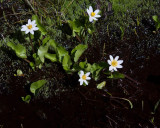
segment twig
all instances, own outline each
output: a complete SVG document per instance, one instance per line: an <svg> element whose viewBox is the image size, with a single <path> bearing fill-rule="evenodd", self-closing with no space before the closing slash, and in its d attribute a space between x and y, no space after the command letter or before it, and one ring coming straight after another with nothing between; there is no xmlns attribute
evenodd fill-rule
<svg viewBox="0 0 160 128"><path fill-rule="evenodd" d="M106 115L106 117L117 125L117 121L116 123L113 119Z"/></svg>
<svg viewBox="0 0 160 128"><path fill-rule="evenodd" d="M126 78L137 84L141 84L142 83L138 82L125 74L124 74Z"/></svg>
<svg viewBox="0 0 160 128"><path fill-rule="evenodd" d="M105 49L106 47L104 42L103 49L102 57L104 57Z"/></svg>
<svg viewBox="0 0 160 128"><path fill-rule="evenodd" d="M133 106L133 105L131 101L125 98L123 98L111 96L112 99L117 99L124 100L128 102L132 110ZM125 106L124 105L124 107L125 107Z"/></svg>
<svg viewBox="0 0 160 128"><path fill-rule="evenodd" d="M82 93L78 90L79 93L87 100L97 102L96 100L89 99Z"/></svg>

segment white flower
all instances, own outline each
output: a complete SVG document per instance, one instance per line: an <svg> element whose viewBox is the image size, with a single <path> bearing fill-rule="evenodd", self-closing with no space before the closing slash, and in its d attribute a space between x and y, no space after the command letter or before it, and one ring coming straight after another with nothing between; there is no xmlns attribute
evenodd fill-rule
<svg viewBox="0 0 160 128"><path fill-rule="evenodd" d="M28 34L30 32L32 34L34 34L34 31L38 30L40 28L36 27L36 23L35 22L37 21L33 20L32 22L29 18L28 23L29 24L23 25L22 24L22 28L21 31L25 31L25 34Z"/></svg>
<svg viewBox="0 0 160 128"><path fill-rule="evenodd" d="M122 68L123 66L119 64L122 64L123 62L123 60L118 60L119 58L119 56L117 56L116 55L115 60L112 55L108 56L110 57L110 60L108 60L109 65L112 65L109 67L109 71L114 72L112 71L117 71L117 68Z"/></svg>
<svg viewBox="0 0 160 128"><path fill-rule="evenodd" d="M100 10L97 10L93 11L93 9L90 5L88 10L87 8L87 12L89 16L89 21L92 22L94 20L98 20L96 19L102 16L98 15L98 14Z"/></svg>
<svg viewBox="0 0 160 128"><path fill-rule="evenodd" d="M84 72L81 70L79 75L80 79L79 80L81 86L84 82L87 86L88 84L87 80L88 80L92 79L89 77L90 73L91 72L87 72L85 75Z"/></svg>

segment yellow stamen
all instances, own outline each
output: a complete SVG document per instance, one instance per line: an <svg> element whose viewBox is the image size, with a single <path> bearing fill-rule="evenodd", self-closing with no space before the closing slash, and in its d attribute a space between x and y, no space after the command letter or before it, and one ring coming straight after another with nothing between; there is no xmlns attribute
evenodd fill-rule
<svg viewBox="0 0 160 128"><path fill-rule="evenodd" d="M87 76L86 78L86 75L83 75L82 78L84 80L86 80Z"/></svg>
<svg viewBox="0 0 160 128"><path fill-rule="evenodd" d="M115 67L119 64L118 63L116 60L113 60L111 63L112 66Z"/></svg>
<svg viewBox="0 0 160 128"><path fill-rule="evenodd" d="M92 12L91 15L92 17L95 16L95 12Z"/></svg>
<svg viewBox="0 0 160 128"><path fill-rule="evenodd" d="M32 29L32 25L28 25L28 27L27 25L28 29Z"/></svg>

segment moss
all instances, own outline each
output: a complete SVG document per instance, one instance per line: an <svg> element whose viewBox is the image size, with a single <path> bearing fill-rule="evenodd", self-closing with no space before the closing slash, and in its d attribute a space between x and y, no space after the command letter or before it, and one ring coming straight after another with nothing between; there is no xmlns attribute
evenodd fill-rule
<svg viewBox="0 0 160 128"><path fill-rule="evenodd" d="M127 33L135 32L134 28L139 25L143 25L142 22L143 19L151 19L151 15L158 15L160 8L158 5L160 4L160 0L155 1L145 0L106 0L80 0L82 1L76 0L66 0L54 1L48 0L48 2L42 0L34 2L37 4L32 3L37 11L39 16L43 22L43 23L47 30L49 35L51 35L57 42L61 43L65 46L70 48L73 44L68 43L73 41L76 45L78 43L77 39L76 39L71 36L67 36L62 30L62 24L64 25L68 20L72 20L80 17L85 14L87 15L86 8L91 5L95 9L101 9L101 18L96 23L96 27L97 31L101 31L100 35L107 35L112 36L119 39L124 39L121 37ZM11 1L11 3L7 9L2 10L5 14L9 13L7 14L5 19L2 13L1 17L3 24L0 25L0 28L2 28L1 34L5 36L6 35L17 32L20 28L22 24L26 22L31 16L34 12L27 6L26 6L24 2L20 1ZM112 6L113 14L112 11L108 11L108 5L112 2ZM93 42L92 35L87 42ZM20 15L14 15L13 9L10 8L14 8L15 13L20 13ZM94 33L94 37L98 38L99 34ZM3 3L4 7L7 4ZM20 6L18 8L16 4ZM12 17L9 15L13 15ZM123 30L124 32L120 31Z"/></svg>

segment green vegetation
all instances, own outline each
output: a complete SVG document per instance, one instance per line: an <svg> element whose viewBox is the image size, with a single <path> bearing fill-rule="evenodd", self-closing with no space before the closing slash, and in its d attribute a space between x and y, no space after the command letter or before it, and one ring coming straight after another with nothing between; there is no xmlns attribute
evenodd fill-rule
<svg viewBox="0 0 160 128"><path fill-rule="evenodd" d="M67 0L69 1L63 0L53 1L49 0L45 1L41 1L35 0L31 2L30 0L18 1L18 0L14 2L12 0L6 9L5 7L2 11L3 13L4 14L0 16L0 18L3 23L4 24L0 24L1 32L1 33L5 38L8 33L14 33L18 31L20 26L26 22L32 14L35 14L39 16L41 21L43 21L43 26L44 24L45 28L49 34L50 35L55 38L56 42L63 41L62 43L66 42L67 41L63 39L72 40L69 33L66 37L66 35L62 33L67 30L68 30L66 25L67 21L81 18L86 15L86 8L90 6L91 4L95 9L98 5L98 7L101 11L102 16L104 20L100 20L99 23L96 23L96 29L102 29L104 35L111 32L114 27L118 30L122 31L121 38L125 35L126 32L130 32L128 30L129 25L130 27L131 25L134 31L134 26L139 26L139 24L142 25L141 22L143 18L145 18L150 19L152 15L156 15L159 13L158 6L159 1L160 0L151 2L150 0L111 0L109 1L101 0L98 2L95 0L94 1L84 0L79 1L77 0ZM109 9L108 7L109 3L112 3L112 7L113 13L110 14L107 10ZM24 5L26 4L28 6L27 11ZM91 38L89 38L89 42L93 42ZM108 32L106 30L107 25L108 27ZM12 14L8 14L8 12L12 12ZM15 4L19 5L20 9ZM13 18L14 16L14 20L10 20ZM104 26L102 25L100 24L104 24Z"/></svg>
<svg viewBox="0 0 160 128"><path fill-rule="evenodd" d="M156 15L152 16L152 17L156 24L156 29L157 31L160 27L160 20L159 20L157 15Z"/></svg>
<svg viewBox="0 0 160 128"><path fill-rule="evenodd" d="M95 0L94 1L84 0L80 1L76 0L71 0L53 1L49 0L45 1L37 1L39 0L31 1L28 0L24 1L16 1L20 6L24 7L20 12L15 12L19 9L15 7L13 3L12 10L13 14L11 14L17 18L14 22L9 21L10 15L3 10L3 17L0 17L4 23L1 27L5 30L1 33L2 41L1 47L3 48L7 46L13 50L19 58L29 63L29 64L34 71L38 68L40 69L47 63L46 59L50 60L50 63L56 63L61 65L66 73L71 74L80 72L82 69L85 73L91 71L92 77L96 82L100 77L102 70L105 75L106 73L106 78L115 79L124 78L125 76L118 72L113 72L109 70L109 65L105 62L100 62L91 64L86 61L80 62L79 60L82 55L87 49L89 44L95 45L92 42L92 37L99 38L99 34L108 35L112 32L113 29L121 33L120 39L122 40L125 35L126 31L132 32L132 30L136 31L135 28L143 24L140 22L145 18L150 18L153 13L157 14L158 12L156 9L156 2L144 1L136 0L113 0L107 1L101 0L98 2ZM29 19L35 20L38 30L34 35L30 34L26 35L20 31L20 27ZM89 17L87 14L86 9L92 5L94 9L98 7L101 11L101 17L98 22L89 22ZM31 84L30 91L35 95L36 91L44 85L48 81L44 80L40 80ZM153 16L153 19L156 23L156 30L160 29L159 24L158 16ZM70 41L79 43L68 48L63 45ZM97 85L97 89L101 89L106 85L105 81ZM22 98L22 100L28 103L31 97L27 96ZM129 102L132 108L131 102L123 98L120 98ZM23 5L28 5L27 11L26 9ZM148 13L143 16L140 16L147 11ZM96 33L100 28L101 33ZM113 11L110 15L109 13ZM131 28L127 27L131 26ZM11 30L8 32L7 30Z"/></svg>

